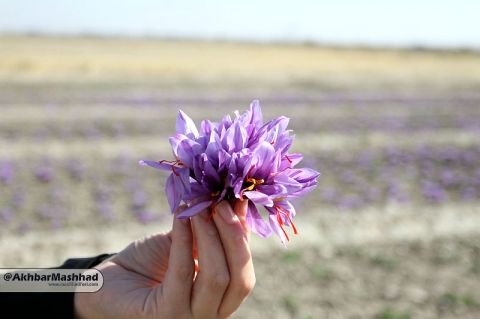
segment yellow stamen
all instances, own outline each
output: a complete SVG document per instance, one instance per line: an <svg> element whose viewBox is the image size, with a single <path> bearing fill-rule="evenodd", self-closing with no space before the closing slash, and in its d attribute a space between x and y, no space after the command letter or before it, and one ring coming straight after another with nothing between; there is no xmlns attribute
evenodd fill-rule
<svg viewBox="0 0 480 319"><path fill-rule="evenodd" d="M251 183L251 185L241 190L240 195L240 200L243 201L243 193L246 191L252 191L258 185L260 185L264 183L264 179L257 179L249 177L250 178L246 178L245 182Z"/></svg>
<svg viewBox="0 0 480 319"><path fill-rule="evenodd" d="M247 182L249 182L253 184L253 186L259 185L264 183L264 179L247 178L246 181ZM250 185L249 187L251 187Z"/></svg>

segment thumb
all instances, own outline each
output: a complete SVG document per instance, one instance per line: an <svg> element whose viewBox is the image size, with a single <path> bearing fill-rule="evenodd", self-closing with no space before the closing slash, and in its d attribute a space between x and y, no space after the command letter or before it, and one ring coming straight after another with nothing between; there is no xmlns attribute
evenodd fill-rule
<svg viewBox="0 0 480 319"><path fill-rule="evenodd" d="M137 240L133 242L113 258L119 263L119 264L132 271L159 282L162 282L168 267L168 258L169 258L171 242L170 233L157 233Z"/></svg>
<svg viewBox="0 0 480 319"><path fill-rule="evenodd" d="M158 297L163 299L170 310L176 310L176 314L183 314L191 312L190 302L194 276L194 260L192 255L193 237L189 218L180 220L174 217L172 233L171 234L172 242L170 252L168 269L163 286L162 292Z"/></svg>

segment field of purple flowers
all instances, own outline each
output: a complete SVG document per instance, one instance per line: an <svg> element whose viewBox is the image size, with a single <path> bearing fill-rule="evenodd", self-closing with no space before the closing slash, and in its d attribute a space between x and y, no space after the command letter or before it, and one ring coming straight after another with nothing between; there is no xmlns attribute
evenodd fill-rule
<svg viewBox="0 0 480 319"><path fill-rule="evenodd" d="M70 94L57 89L32 88L28 90L21 88L3 88L0 97L2 116L0 120L0 186L0 219L3 233L24 232L31 229L54 229L70 226L83 226L86 220L98 223L148 222L168 217L161 186L166 175L137 166L137 161L142 158L172 159L166 140L174 131L174 118L178 107L188 110L197 121L206 118L216 119L222 114L247 108L249 101L247 96L231 94L219 98L203 93L197 98L194 93L182 95L150 90L140 95L126 89L110 92L81 88L69 88ZM318 190L298 205L305 208L305 214L312 213L312 209L353 211L368 207L381 207L393 202L400 204L439 205L446 203L478 202L480 195L480 108L480 95L473 94L457 96L453 93L444 96L377 94L353 94L325 93L321 95L306 91L280 95L268 93L261 97L266 116L288 115L296 135L294 148L306 154L305 163L321 171Z"/></svg>

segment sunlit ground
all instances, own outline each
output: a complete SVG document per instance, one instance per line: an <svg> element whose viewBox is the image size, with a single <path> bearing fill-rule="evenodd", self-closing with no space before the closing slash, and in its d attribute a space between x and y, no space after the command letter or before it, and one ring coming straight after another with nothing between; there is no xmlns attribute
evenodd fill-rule
<svg viewBox="0 0 480 319"><path fill-rule="evenodd" d="M304 165L320 170L319 188L297 204L299 232L285 250L276 238L252 240L258 277L256 290L235 318L479 318L480 309L480 54L465 52L406 51L221 43L165 42L150 40L37 38L0 38L0 267L33 267L58 265L70 257L115 252L139 236L168 229L171 222L163 192L164 173L136 165L139 159L169 159L171 154L167 139L172 134L177 108L181 108L199 123L203 118L218 119L224 114L246 109L252 99L260 98L266 118L285 115L291 118L290 127L296 132L295 150L305 153Z"/></svg>

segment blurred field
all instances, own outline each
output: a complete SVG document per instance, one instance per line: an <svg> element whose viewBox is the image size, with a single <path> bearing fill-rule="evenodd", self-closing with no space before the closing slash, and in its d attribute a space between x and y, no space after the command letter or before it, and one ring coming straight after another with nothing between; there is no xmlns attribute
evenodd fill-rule
<svg viewBox="0 0 480 319"><path fill-rule="evenodd" d="M179 83L181 87L201 83L207 86L213 81L224 86L234 83L243 86L262 84L268 86L284 84L288 85L313 86L317 90L319 85L329 88L352 86L359 88L380 87L388 89L392 86L398 90L399 85L411 88L421 85L432 88L454 87L459 88L476 88L480 82L480 54L473 52L452 52L325 48L310 46L242 44L230 43L209 43L181 41L160 41L152 39L57 38L31 37L27 39L19 37L2 37L0 43L0 78L10 81L72 82L99 81L121 83L141 82Z"/></svg>
<svg viewBox="0 0 480 319"><path fill-rule="evenodd" d="M117 251L139 236L168 229L170 221L162 188L165 175L136 165L139 159L170 159L167 137L172 134L177 108L181 108L199 123L202 118L218 119L222 114L245 109L255 97L262 101L265 118L286 114L296 135L294 149L305 153L305 164L322 172L318 189L307 198L297 203L299 235L294 237L287 251L275 239L253 240L258 282L255 292L235 318L479 318L480 309L480 54L472 52L406 51L379 49L350 49L307 46L212 43L134 39L0 37L0 267L54 266L67 258Z"/></svg>

